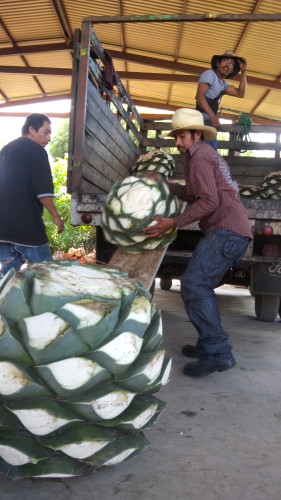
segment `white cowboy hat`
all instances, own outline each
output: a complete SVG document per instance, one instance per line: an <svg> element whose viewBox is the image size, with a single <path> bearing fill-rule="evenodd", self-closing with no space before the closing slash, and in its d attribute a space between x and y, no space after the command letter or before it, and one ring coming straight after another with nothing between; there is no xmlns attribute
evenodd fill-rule
<svg viewBox="0 0 281 500"><path fill-rule="evenodd" d="M216 128L209 126L204 125L203 116L201 112L194 109L188 108L181 108L176 110L173 116L172 121L172 130L164 137L174 137L174 132L181 130L199 130L204 132L204 141L210 141L216 138L217 134Z"/></svg>

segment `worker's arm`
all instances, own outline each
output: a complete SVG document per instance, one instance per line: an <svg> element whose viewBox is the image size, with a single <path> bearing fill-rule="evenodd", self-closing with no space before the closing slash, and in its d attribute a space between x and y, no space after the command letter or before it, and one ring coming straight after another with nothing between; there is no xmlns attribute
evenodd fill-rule
<svg viewBox="0 0 281 500"><path fill-rule="evenodd" d="M226 91L225 91L227 95L234 96L234 97L243 98L245 95L246 90L247 86L247 80L246 75L247 63L246 59L242 58L244 59L240 62L241 77L239 87L237 88L231 85L227 86Z"/></svg>
<svg viewBox="0 0 281 500"><path fill-rule="evenodd" d="M196 101L200 107L204 112L208 114L211 123L213 127L215 127L218 131L220 128L220 123L218 118L216 114L213 112L208 103L205 96L206 92L208 91L209 85L208 83L203 83L203 82L198 84L196 96Z"/></svg>
<svg viewBox="0 0 281 500"><path fill-rule="evenodd" d="M61 233L64 229L64 222L61 218L55 206L53 201L53 197L49 196L44 196L42 197L38 197L38 199L43 206L45 207L52 217L53 219L54 224L58 227L58 233Z"/></svg>

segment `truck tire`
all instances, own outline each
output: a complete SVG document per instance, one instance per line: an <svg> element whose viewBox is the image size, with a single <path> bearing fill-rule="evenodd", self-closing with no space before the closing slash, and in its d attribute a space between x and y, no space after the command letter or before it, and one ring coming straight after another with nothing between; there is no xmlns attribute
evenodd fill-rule
<svg viewBox="0 0 281 500"><path fill-rule="evenodd" d="M170 289L172 285L172 279L170 278L161 278L160 281L160 288L163 290L170 290Z"/></svg>
<svg viewBox="0 0 281 500"><path fill-rule="evenodd" d="M273 322L275 319L278 313L280 305L280 297L276 296L264 295L255 295L255 311L257 318L261 321Z"/></svg>
<svg viewBox="0 0 281 500"><path fill-rule="evenodd" d="M280 299L280 302L279 315L281 319L281 297Z"/></svg>

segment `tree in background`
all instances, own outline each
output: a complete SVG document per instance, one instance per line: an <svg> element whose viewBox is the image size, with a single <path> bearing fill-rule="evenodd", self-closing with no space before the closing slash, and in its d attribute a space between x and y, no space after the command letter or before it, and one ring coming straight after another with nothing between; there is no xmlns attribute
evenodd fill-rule
<svg viewBox="0 0 281 500"><path fill-rule="evenodd" d="M63 158L67 155L68 151L69 129L69 120L65 119L53 138L49 145L48 150L53 159L55 160Z"/></svg>
<svg viewBox="0 0 281 500"><path fill-rule="evenodd" d="M67 192L66 186L67 184L67 165L68 135L69 121L65 119L51 142L48 149L51 155L54 159L51 163L51 167L54 185L54 189L56 197L55 202L57 208L61 216L65 222L65 229L63 233L57 235L57 227L53 224L52 217L45 209L43 217L46 228L47 235L52 252L59 251L66 252L72 247L77 248L84 247L86 252L92 252L95 246L95 229L91 226L72 226L70 223L70 207L71 197Z"/></svg>

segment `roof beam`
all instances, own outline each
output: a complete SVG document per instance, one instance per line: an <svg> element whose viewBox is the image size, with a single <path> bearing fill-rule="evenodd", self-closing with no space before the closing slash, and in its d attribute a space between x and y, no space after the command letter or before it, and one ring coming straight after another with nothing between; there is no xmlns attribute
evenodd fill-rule
<svg viewBox="0 0 281 500"><path fill-rule="evenodd" d="M28 66L30 67L18 66L0 66L0 73L20 74L43 75L67 76L72 76L72 71L71 69L63 68L56 68L38 67L34 67Z"/></svg>
<svg viewBox="0 0 281 500"><path fill-rule="evenodd" d="M125 60L151 66L164 68L170 70L175 70L183 72L195 74L199 76L202 72L206 70L206 67L192 65L188 64L169 61L162 59L121 52L112 50L108 50L114 59ZM253 85L265 87L265 88L281 90L281 83L276 80L269 80L264 78L260 78L251 76L247 76L248 83ZM146 79L149 80L150 78L150 73L145 73ZM234 76L233 80L240 81L239 75L235 77ZM171 79L173 75L164 75ZM158 78L153 76L153 80ZM119 75L123 72L118 72Z"/></svg>
<svg viewBox="0 0 281 500"><path fill-rule="evenodd" d="M67 94L53 95L47 95L43 97L31 98L30 100L29 98L25 99L21 99L5 102L7 103L0 103L0 108L4 108L28 104L40 103L44 103L48 101L60 100L67 99L71 99L71 94L69 93L65 93Z"/></svg>
<svg viewBox="0 0 281 500"><path fill-rule="evenodd" d="M171 73L147 73L135 72L117 71L120 78L128 80L136 80L157 81L161 81L167 83L181 82L182 83L197 83L198 79L198 76L192 75L180 75ZM281 83L280 88L281 90ZM0 70L1 72L1 67Z"/></svg>
<svg viewBox="0 0 281 500"><path fill-rule="evenodd" d="M72 42L68 43L61 42L63 43L49 43L38 45L30 45L13 47L1 48L0 51L0 56L19 55L25 55L33 53L47 52L60 51L68 50L72 50L73 46Z"/></svg>
<svg viewBox="0 0 281 500"><path fill-rule="evenodd" d="M17 49L17 44L10 32L5 24L1 18L0 21L1 26L13 48ZM37 86L41 92L44 97L46 94L46 93L42 85L38 79L37 76L33 75L32 74L32 78ZM29 64L25 56L24 55L20 55L20 57L26 68L27 67L28 69L29 65Z"/></svg>
<svg viewBox="0 0 281 500"><path fill-rule="evenodd" d="M151 22L268 22L281 21L281 14L221 14L217 15L212 13L205 13L203 14L189 14L169 15L165 14L161 15L146 15L120 16L91 16L83 18L83 22L90 22L94 24L106 23L128 23Z"/></svg>
<svg viewBox="0 0 281 500"><path fill-rule="evenodd" d="M71 27L63 4L64 3L60 0L50 0L52 6L57 18L63 34L66 42L71 41L73 40Z"/></svg>
<svg viewBox="0 0 281 500"><path fill-rule="evenodd" d="M178 30L176 46L175 53L173 59L175 63L177 61L180 48L181 41L182 35L183 30L184 26L181 22L178 26L179 29ZM169 103L172 92L173 86L171 82L170 82L167 94L167 97L166 102ZM184 0L182 8L182 13L185 14L186 9L188 0Z"/></svg>

